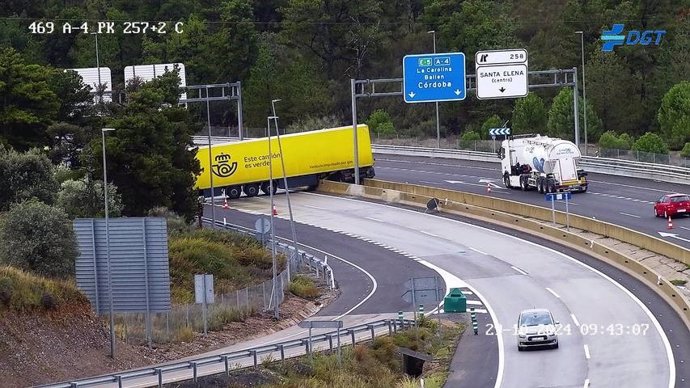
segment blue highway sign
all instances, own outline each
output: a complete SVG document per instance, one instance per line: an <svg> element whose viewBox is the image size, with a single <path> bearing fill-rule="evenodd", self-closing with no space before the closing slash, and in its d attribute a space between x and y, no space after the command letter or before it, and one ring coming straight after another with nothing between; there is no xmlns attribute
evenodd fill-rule
<svg viewBox="0 0 690 388"><path fill-rule="evenodd" d="M414 103L464 100L466 96L466 86L465 57L464 53L439 53L437 54L407 55L403 60L403 94L405 103Z"/></svg>
<svg viewBox="0 0 690 388"><path fill-rule="evenodd" d="M556 200L570 200L571 198L571 193L569 192L563 192L559 193L549 193L545 194L545 200L550 202Z"/></svg>

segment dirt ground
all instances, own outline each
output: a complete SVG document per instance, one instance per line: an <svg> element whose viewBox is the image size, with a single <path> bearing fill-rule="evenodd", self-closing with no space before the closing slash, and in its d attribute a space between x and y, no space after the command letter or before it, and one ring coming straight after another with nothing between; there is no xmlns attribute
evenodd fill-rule
<svg viewBox="0 0 690 388"><path fill-rule="evenodd" d="M215 349L274 332L293 325L318 311L320 307L337 297L337 291L328 291L319 299L312 301L289 295L281 306L281 320L275 321L271 313L261 313L249 318L244 322L234 322L226 325L221 332L209 332L208 336L196 333L193 341L160 345L152 347L130 345L119 341L116 344L116 360L109 358L110 347L107 326L87 308L77 311L64 311L51 314L20 314L3 312L0 316L0 375L2 379L1 387L18 387L59 382L75 379L95 376L162 363Z"/></svg>

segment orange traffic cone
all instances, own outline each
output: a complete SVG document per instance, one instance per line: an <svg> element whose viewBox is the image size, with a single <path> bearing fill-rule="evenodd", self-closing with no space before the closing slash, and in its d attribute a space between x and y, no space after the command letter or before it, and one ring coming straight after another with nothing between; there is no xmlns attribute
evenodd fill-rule
<svg viewBox="0 0 690 388"><path fill-rule="evenodd" d="M667 229L673 229L673 225L672 220L670 215L668 218L668 222Z"/></svg>
<svg viewBox="0 0 690 388"><path fill-rule="evenodd" d="M227 202L227 197L225 197L224 202L223 208L225 209L229 209L228 200Z"/></svg>
<svg viewBox="0 0 690 388"><path fill-rule="evenodd" d="M272 213L274 216L278 215L278 213L275 205L273 205L272 209Z"/></svg>
<svg viewBox="0 0 690 388"><path fill-rule="evenodd" d="M487 193L491 193L491 187L490 183L487 183Z"/></svg>

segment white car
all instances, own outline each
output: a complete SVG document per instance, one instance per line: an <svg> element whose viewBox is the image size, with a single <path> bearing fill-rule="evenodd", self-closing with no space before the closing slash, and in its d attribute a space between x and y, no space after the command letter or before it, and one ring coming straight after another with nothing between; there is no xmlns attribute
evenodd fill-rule
<svg viewBox="0 0 690 388"><path fill-rule="evenodd" d="M517 328L517 345L519 352L529 347L534 347L547 346L553 348L558 348L557 327L560 323L554 320L550 311L546 309L529 309L523 311L519 314Z"/></svg>

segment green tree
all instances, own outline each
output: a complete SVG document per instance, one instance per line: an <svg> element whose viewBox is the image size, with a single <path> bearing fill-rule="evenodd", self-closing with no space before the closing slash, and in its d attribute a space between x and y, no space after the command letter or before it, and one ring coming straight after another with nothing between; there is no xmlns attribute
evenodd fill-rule
<svg viewBox="0 0 690 388"><path fill-rule="evenodd" d="M108 177L117 187L122 196L123 214L129 216L144 216L151 208L164 206L189 219L193 218L197 209L197 195L194 189L195 177L201 171L190 136L197 131L192 124L187 110L177 105L179 97L179 77L176 71L172 71L129 91L129 103L109 125L117 129L106 137ZM91 142L89 149L84 158L86 164L95 163L100 169L96 174L102 174L102 165L99 166L102 142L98 139Z"/></svg>
<svg viewBox="0 0 690 388"><path fill-rule="evenodd" d="M680 153L681 156L685 158L686 158L690 157L690 142L686 142L684 146Z"/></svg>
<svg viewBox="0 0 690 388"><path fill-rule="evenodd" d="M601 149L613 149L628 150L632 147L633 141L631 137L626 133L617 136L614 131L605 131L599 138L598 144Z"/></svg>
<svg viewBox="0 0 690 388"><path fill-rule="evenodd" d="M50 88L49 83L53 75L53 70L40 65L26 63L18 52L10 48L0 49L0 104L0 143L8 144L20 150L26 150L33 147L46 145L47 139L45 131L48 126L56 117L59 106L59 99Z"/></svg>
<svg viewBox="0 0 690 388"><path fill-rule="evenodd" d="M541 133L545 133L548 119L548 113L543 100L537 95L533 93L529 93L527 97L516 100L511 121L511 132L514 134Z"/></svg>
<svg viewBox="0 0 690 388"><path fill-rule="evenodd" d="M385 110L379 109L371 113L367 121L370 131L378 137L385 137L390 136L395 134L395 128L393 124L392 120L389 114Z"/></svg>
<svg viewBox="0 0 690 388"><path fill-rule="evenodd" d="M548 113L547 130L549 136L572 140L574 136L573 93L572 89L568 88L563 88L553 100L552 105ZM596 141L601 133L601 122L588 100L587 109L588 124L587 128L588 136L588 141ZM579 120L580 129L581 133L580 138L584 141L583 133L584 131L584 117L582 105L582 99L578 98L579 103L578 106L580 111Z"/></svg>
<svg viewBox="0 0 690 388"><path fill-rule="evenodd" d="M42 276L64 278L74 275L74 264L78 253L76 240L71 223L63 211L36 200L32 200L13 205L0 221L0 263L13 266Z"/></svg>
<svg viewBox="0 0 690 388"><path fill-rule="evenodd" d="M669 150L666 144L660 136L656 134L651 132L647 132L636 141L633 145L632 149L636 151L657 154L668 154Z"/></svg>
<svg viewBox="0 0 690 388"><path fill-rule="evenodd" d="M64 210L67 215L71 218L82 218L101 217L105 216L104 207L103 181L97 181L88 179L85 177L77 180L70 179L63 182L57 195L56 206ZM117 217L120 216L122 209L122 200L116 188L113 184L108 184L108 209L109 216Z"/></svg>
<svg viewBox="0 0 690 388"><path fill-rule="evenodd" d="M58 185L53 173L53 168L49 159L40 151L35 149L22 153L0 147L0 211L8 210L12 204L34 198L49 204L53 204Z"/></svg>
<svg viewBox="0 0 690 388"><path fill-rule="evenodd" d="M671 149L680 149L686 142L690 140L690 82L686 81L682 81L671 88L663 98L657 116L664 138L668 140L668 143Z"/></svg>
<svg viewBox="0 0 690 388"><path fill-rule="evenodd" d="M490 129L493 128L499 128L503 127L504 122L498 115L494 114L484 121L479 131L480 138L488 138Z"/></svg>

